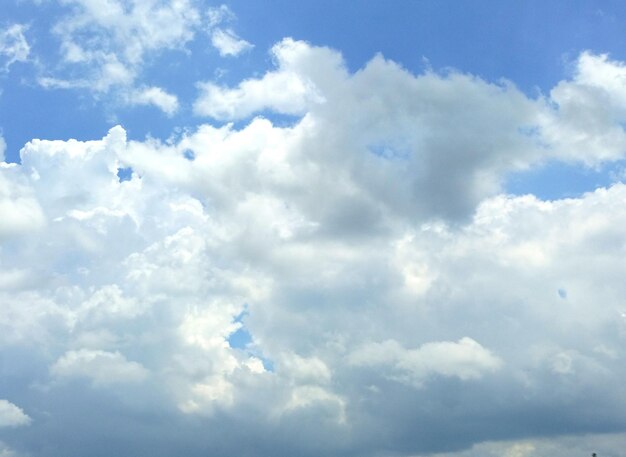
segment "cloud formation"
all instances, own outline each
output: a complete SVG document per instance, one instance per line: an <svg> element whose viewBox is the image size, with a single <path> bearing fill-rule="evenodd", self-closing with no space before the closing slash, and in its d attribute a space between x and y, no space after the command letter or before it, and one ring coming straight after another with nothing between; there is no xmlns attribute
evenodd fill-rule
<svg viewBox="0 0 626 457"><path fill-rule="evenodd" d="M42 456L83 455L88 443L107 436L107 449L93 450L92 456L119 454L166 456L184 450L186 455L250 455L349 456L498 453L517 457L549 447L553 455L566 456L569 433L625 432L623 343L626 336L624 236L626 186L620 182L573 199L549 201L500 193L506 175L554 160L594 165L624 157L622 63L586 52L579 57L574 74L545 95L530 99L508 82L493 83L458 72L413 74L379 55L354 74L348 71L339 52L286 38L272 48L277 69L229 88L202 82L196 112L224 121L243 120L242 126L204 124L163 142L155 139L129 140L123 127L115 126L99 141L31 141L21 149L21 164L0 167L0 206L12 217L0 222L0 356L20 363L11 396L34 417L23 435L1 438L16 450L39 450ZM274 112L295 116L290 124L279 126L255 113ZM232 342L238 331L250 336L243 346ZM549 436L558 444L547 445L537 438Z"/></svg>
<svg viewBox="0 0 626 457"><path fill-rule="evenodd" d="M178 98L163 88L152 84L146 85L146 69L150 67L150 62L166 52L185 51L187 47L199 35L208 34L213 45L221 56L235 56L254 47L250 43L238 37L232 29L222 25L233 20L235 15L225 6L204 10L204 2L200 0L178 0L171 2L160 0L136 0L132 1L112 0L97 2L90 0L62 0L66 14L50 26L53 36L58 40L60 60L42 71L38 79L38 84L47 89L77 89L88 90L100 99L107 95L114 95L121 102L130 105L152 105L171 117L178 109ZM7 66L18 59L23 60L28 54L28 47L19 28L12 36L18 33L21 38L19 50L15 45L3 47L0 39L0 52L10 52L12 57Z"/></svg>
<svg viewBox="0 0 626 457"><path fill-rule="evenodd" d="M160 109L169 116L173 115L178 111L179 105L178 98L174 95L170 94L158 87L146 87L135 91L130 95L129 104L133 105L154 105Z"/></svg>
<svg viewBox="0 0 626 457"><path fill-rule="evenodd" d="M27 28L24 24L14 24L4 29L0 29L0 68L3 72L7 72L12 65L17 62L27 62L30 54L30 46L24 34Z"/></svg>
<svg viewBox="0 0 626 457"><path fill-rule="evenodd" d="M218 28L213 31L211 35L211 43L218 51L221 56L236 56L243 52L252 48L253 46L248 42L240 38L230 29L222 29Z"/></svg>

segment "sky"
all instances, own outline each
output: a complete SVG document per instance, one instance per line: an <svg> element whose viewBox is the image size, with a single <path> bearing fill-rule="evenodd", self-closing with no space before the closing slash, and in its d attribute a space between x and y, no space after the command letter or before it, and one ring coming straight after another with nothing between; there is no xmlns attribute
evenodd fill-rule
<svg viewBox="0 0 626 457"><path fill-rule="evenodd" d="M210 456L277 457L440 457L621 456L626 440L626 263L626 41L626 6L617 1L338 1L79 0L0 0L0 457Z"/></svg>

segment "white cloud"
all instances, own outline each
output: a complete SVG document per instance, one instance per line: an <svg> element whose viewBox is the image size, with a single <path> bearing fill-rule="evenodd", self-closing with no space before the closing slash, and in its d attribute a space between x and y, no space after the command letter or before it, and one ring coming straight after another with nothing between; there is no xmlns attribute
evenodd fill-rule
<svg viewBox="0 0 626 457"><path fill-rule="evenodd" d="M236 16L228 6L223 4L218 7L209 7L207 10L208 23L209 27L214 27L219 25L225 22L229 22L235 19Z"/></svg>
<svg viewBox="0 0 626 457"><path fill-rule="evenodd" d="M138 0L130 3L117 0L108 0L104 2L95 2L91 0L63 0L62 4L67 7L67 12L54 26L52 30L59 40L62 60L51 73L38 77L39 85L49 89L86 89L94 92L96 96L113 91L120 93L118 99L132 105L154 105L170 117L178 110L178 99L160 88L139 82L142 78L146 60L166 51L183 50L202 26L202 19L195 0L177 0L171 3L158 0Z"/></svg>
<svg viewBox="0 0 626 457"><path fill-rule="evenodd" d="M4 29L0 29L0 66L3 71L8 71L11 65L17 62L27 62L30 54L30 46L24 34L27 28L25 25L19 24L14 24Z"/></svg>
<svg viewBox="0 0 626 457"><path fill-rule="evenodd" d="M7 237L36 230L44 226L45 222L45 216L32 188L19 176L19 172L14 165L9 165L0 163L0 212L3 216L0 220L0 240Z"/></svg>
<svg viewBox="0 0 626 457"><path fill-rule="evenodd" d="M298 115L303 114L312 103L320 103L324 101L313 81L301 72L298 63L311 55L322 54L321 64L330 71L337 73L335 69L326 65L325 60L338 60L338 56L334 56L332 51L312 48L303 43L287 39L272 47L272 55L276 59L278 70L274 72L268 72L263 78L246 80L239 84L237 88L233 89L222 87L210 82L200 83L201 95L193 106L196 114L213 117L220 120L242 119L256 112L268 109L282 113ZM330 54L329 59L323 59L325 53Z"/></svg>
<svg viewBox="0 0 626 457"><path fill-rule="evenodd" d="M344 399L319 386L304 385L296 388L292 391L290 399L286 406L285 411L290 412L296 410L313 406L325 406L329 408L328 414L335 419L338 424L345 425L346 421L346 403Z"/></svg>
<svg viewBox="0 0 626 457"><path fill-rule="evenodd" d="M81 377L91 379L95 385L104 386L112 384L125 383L134 383L143 381L148 375L148 371L140 364L136 362L127 360L124 355L118 352L110 352L98 350L82 349L75 351L68 351L51 366L51 373L55 376L60 378L67 377Z"/></svg>
<svg viewBox="0 0 626 457"><path fill-rule="evenodd" d="M200 31L208 33L212 44L222 56L235 56L250 49L254 46L236 35L232 28L219 25L234 21L235 16L225 5L210 9L202 14L202 2L195 0L177 0L173 2L158 0L137 0L129 3L121 0L107 0L103 3L90 0L62 0L66 13L54 25L52 32L60 40L61 63L38 77L37 81L43 87L49 89L85 89L93 92L96 97L111 93L118 95L117 99L129 105L153 105L170 117L178 112L178 97L148 83L145 70L153 60L168 51L185 51L188 43L192 42Z"/></svg>
<svg viewBox="0 0 626 457"><path fill-rule="evenodd" d="M441 450L432 436L476 456L483 450L524 454L526 441L543 450L527 430L559 441L567 430L626 429L623 407L626 270L624 263L626 186L619 184L567 200L541 201L535 197L498 194L504 175L554 159L594 164L620 156L620 137L602 136L620 126L619 96L596 127L581 121L602 108L592 100L567 95L596 89L610 94L620 89L611 72L621 73L622 64L600 57L579 59L580 75L559 83L550 96L531 100L510 84L493 84L460 72L412 74L379 56L351 75L338 52L286 39L274 48L277 70L211 95L222 102L198 107L223 119L243 118L265 108L302 116L283 128L259 117L242 127L202 125L169 140L129 141L119 125L98 141L30 141L21 151L21 164L2 167L0 200L16 215L0 222L4 230L0 261L0 351L23 375L11 388L52 417L77 428L48 429L64 453L93 435L94 423L74 420L97 402L99 424L120 424L106 429L112 443L146 442L145 454L172 454L183 436L190 455L239 455L252 448L275 450L275 437L288 455L335 455L346 450L359 455L393 452L428 455ZM247 331L250 341L240 350L228 340ZM131 180L119 182L117 170L132 167ZM272 98L282 85L293 98ZM573 130L582 135L576 144L567 133ZM497 443L474 448L478 439ZM45 402L29 390L46 393ZM61 381L81 377L88 383Z"/></svg>
<svg viewBox="0 0 626 457"><path fill-rule="evenodd" d="M146 53L150 51L180 47L193 38L195 28L200 20L199 12L191 0L179 0L172 2L164 2L157 0L138 0L129 5L117 0L107 0L105 4L88 0L63 0L64 4L72 7L73 12L56 25L55 32L61 37L66 60L73 62L95 59L99 59L99 52L114 52L118 58L131 65L141 63ZM91 33L92 40L79 40L80 33Z"/></svg>
<svg viewBox="0 0 626 457"><path fill-rule="evenodd" d="M281 358L280 364L289 374L289 376L301 383L314 384L326 384L330 382L332 376L329 368L322 360L316 357L305 358L293 353L286 353Z"/></svg>
<svg viewBox="0 0 626 457"><path fill-rule="evenodd" d="M169 93L158 87L148 87L143 89L135 90L130 97L130 104L141 105L154 105L160 109L169 116L173 115L178 111L179 105L178 99L176 96Z"/></svg>
<svg viewBox="0 0 626 457"><path fill-rule="evenodd" d="M213 47L217 49L221 57L232 56L237 56L243 52L248 51L254 47L251 43L241 38L229 27L225 27L225 24L232 22L237 18L227 5L222 4L218 7L209 7L206 14L208 21L208 29Z"/></svg>
<svg viewBox="0 0 626 457"><path fill-rule="evenodd" d="M581 160L591 165L596 165L603 161L620 159L626 150L626 134L621 127L626 118L626 66L622 63L610 60L607 55L595 55L589 52L583 52L576 61L575 72L572 80L559 82L550 93L549 102L557 106L557 110L549 110L541 122L543 135L548 145L555 144L555 154L567 160L574 161Z"/></svg>
<svg viewBox="0 0 626 457"><path fill-rule="evenodd" d="M211 43L218 51L221 56L236 56L243 52L251 49L253 45L237 36L235 32L230 29L226 29L216 28L211 34Z"/></svg>
<svg viewBox="0 0 626 457"><path fill-rule="evenodd" d="M374 366L387 365L392 367L397 372L391 376L397 379L420 387L426 379L433 375L450 376L457 377L463 380L477 379L483 376L485 372L492 372L501 367L501 361L488 350L472 339L466 337L456 342L433 342L425 344L416 349L405 349L397 341L389 340L382 343L369 343L353 352L349 358L351 363L358 366Z"/></svg>
<svg viewBox="0 0 626 457"><path fill-rule="evenodd" d="M25 414L23 410L9 401L0 398L0 428L9 427L17 427L30 424L31 420L29 416Z"/></svg>

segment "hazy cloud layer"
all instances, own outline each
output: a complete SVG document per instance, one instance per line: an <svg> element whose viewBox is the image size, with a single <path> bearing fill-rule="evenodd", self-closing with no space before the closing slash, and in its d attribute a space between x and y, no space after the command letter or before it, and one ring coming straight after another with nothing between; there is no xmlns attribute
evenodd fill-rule
<svg viewBox="0 0 626 457"><path fill-rule="evenodd" d="M625 263L626 186L619 182L572 200L542 201L531 195L516 197L500 194L500 183L509 173L557 160L595 165L622 158L625 149L623 86L624 64L588 52L579 56L575 72L542 97L529 98L509 83L492 83L461 72L412 74L378 55L357 73L349 73L337 51L287 39L272 47L277 69L232 88L202 82L196 112L221 120L244 119L267 110L295 116L291 125L280 127L259 116L241 126L203 124L167 141L129 141L123 127L113 127L103 139L84 142L31 140L21 151L21 164L0 167L0 207L7 216L0 222L0 366L7 391L4 409L30 417L30 426L0 437L9 450L43 456L175 455L342 456L448 454L525 456L537 448L558 456L568 456L573 442L565 435L613 433L603 455L617 455L621 435L626 429L624 343L626 336ZM180 45L187 39L174 28L166 43L146 41L123 57L130 62L152 46ZM235 334L250 335L248 343L234 344ZM130 174L130 180L119 179L120 169Z"/></svg>

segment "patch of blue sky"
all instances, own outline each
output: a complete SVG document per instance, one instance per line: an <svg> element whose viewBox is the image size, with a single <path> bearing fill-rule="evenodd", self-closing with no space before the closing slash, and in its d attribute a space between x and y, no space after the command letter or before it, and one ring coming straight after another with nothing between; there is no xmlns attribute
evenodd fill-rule
<svg viewBox="0 0 626 457"><path fill-rule="evenodd" d="M247 304L243 311L238 315L234 318L233 322L241 324L239 328L229 336L228 341L229 345L233 348L242 349L246 349L247 346L252 343L252 337L248 331L245 327L244 320L249 313Z"/></svg>
<svg viewBox="0 0 626 457"><path fill-rule="evenodd" d="M228 3L234 11L247 11L238 18L237 31L260 49L266 50L280 37L288 36L341 50L350 70L357 71L378 52L413 72L421 73L425 58L434 69L451 67L490 80L505 78L513 81L526 93L535 95L538 89L546 91L563 78L563 63L569 58L574 59L582 50L589 49L598 52L610 52L615 59L626 58L626 45L623 41L623 24L626 19L626 4L614 1L599 3L578 0L569 2L475 0L460 2L449 0L374 2L367 0L340 2L330 0L308 1L272 0L268 2L251 2L244 0L233 0Z"/></svg>
<svg viewBox="0 0 626 457"><path fill-rule="evenodd" d="M607 187L626 178L626 161L622 160L605 164L596 168L592 168L577 164L570 164L559 162L550 162L542 166L509 175L503 189L509 194L518 195L532 194L543 200L554 200L566 198L575 198L602 187Z"/></svg>
<svg viewBox="0 0 626 457"><path fill-rule="evenodd" d="M368 146L368 150L373 154L380 157L391 160L407 160L411 155L411 150L407 147L400 144L395 143L391 142L383 142L379 143L375 143Z"/></svg>
<svg viewBox="0 0 626 457"><path fill-rule="evenodd" d="M132 178L133 171L132 168L128 167L124 168L120 167L117 171L117 174L119 182L130 181Z"/></svg>
<svg viewBox="0 0 626 457"><path fill-rule="evenodd" d="M191 150L189 149L187 149L183 151L183 157L188 160L190 161L194 161L196 157L195 153Z"/></svg>
<svg viewBox="0 0 626 457"><path fill-rule="evenodd" d="M246 328L242 326L236 331L229 336L228 341L229 345L233 348L245 350L248 346L248 345L252 343L252 337Z"/></svg>
<svg viewBox="0 0 626 457"><path fill-rule="evenodd" d="M234 322L242 324L239 328L228 337L227 342L231 348L245 351L250 355L255 357L261 360L265 369L268 371L274 371L274 365L273 361L269 359L261 353L254 343L253 337L245 325L244 321L249 312L246 304L246 308L239 315L235 317Z"/></svg>

